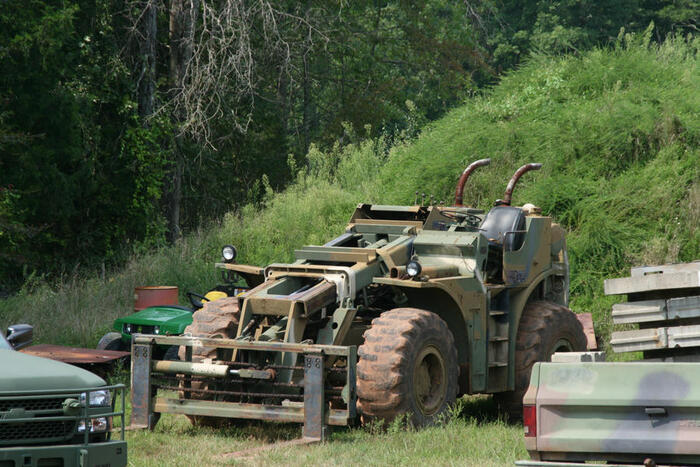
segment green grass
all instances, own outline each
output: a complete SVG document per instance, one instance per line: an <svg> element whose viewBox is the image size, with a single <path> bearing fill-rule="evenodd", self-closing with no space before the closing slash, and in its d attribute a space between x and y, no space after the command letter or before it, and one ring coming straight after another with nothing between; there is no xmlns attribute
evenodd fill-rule
<svg viewBox="0 0 700 467"><path fill-rule="evenodd" d="M126 438L129 446L129 465L142 467L208 465L370 465L435 465L500 466L513 465L515 460L528 458L522 439L522 426L505 422L499 419L490 398L474 397L460 400L450 416L442 424L417 431L395 423L387 427L351 428L332 428L326 443L300 446L276 446L277 443L298 438L301 432L300 425L251 422L220 429L192 427L184 416L164 415L152 433L144 430L127 432ZM233 456L232 453L265 446L265 450L242 456Z"/></svg>
<svg viewBox="0 0 700 467"><path fill-rule="evenodd" d="M388 425L374 424L364 427L330 427L325 443L294 446L287 446L283 443L301 437L301 425L238 420L222 428L194 427L183 415L163 414L153 431L143 430L126 431L129 465L136 467L189 467L193 465L219 466L232 465L259 466L276 465L337 465L341 466L370 465L422 465L511 466L516 460L529 458L523 442L523 429L521 424L504 421L491 397L482 395L461 397L436 426L416 430L406 425L405 419L398 419ZM110 384L122 383L128 386L130 377L127 368L118 368L106 377ZM130 396L127 390L125 420L128 426L131 413ZM114 418L115 426L120 426L120 418ZM169 393L158 393L165 397Z"/></svg>

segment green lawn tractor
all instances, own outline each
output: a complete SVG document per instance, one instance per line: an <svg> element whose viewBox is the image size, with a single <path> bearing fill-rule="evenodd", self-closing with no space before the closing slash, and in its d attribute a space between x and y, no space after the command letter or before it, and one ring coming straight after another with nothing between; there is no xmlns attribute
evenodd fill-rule
<svg viewBox="0 0 700 467"><path fill-rule="evenodd" d="M182 335L186 329L193 321L193 313L203 307L205 303L213 302L228 297L233 297L242 293L249 288L236 284L238 277L227 272L224 276L225 283L214 288L204 295L191 292L185 293L192 306L188 307L170 304L150 306L133 314L116 319L113 324L114 331L106 333L98 342L97 348L103 350L130 350L132 334L139 333L172 336ZM167 360L177 360L177 346L168 346L156 348L157 357ZM226 245L223 250L223 255L233 259L235 255L235 248Z"/></svg>
<svg viewBox="0 0 700 467"><path fill-rule="evenodd" d="M304 437L323 440L327 425L344 425L403 416L417 427L436 423L460 394L492 393L505 412L518 417L534 362L547 361L554 352L587 350L582 326L568 305L569 271L564 229L533 205L511 206L512 191L521 175L542 166L530 163L516 170L501 199L487 212L461 205L464 183L475 168L489 163L485 159L471 164L460 177L453 206L418 205L408 206L358 204L343 234L321 246L307 246L295 251L296 260L288 264L271 264L263 268L223 262L219 268L248 276L252 289L241 295L208 302L193 317L183 336L135 335L132 362L132 424L152 427L162 412L186 414L194 423L211 424L221 419L255 419L304 423ZM154 345L180 345L180 362L160 361L153 353Z"/></svg>

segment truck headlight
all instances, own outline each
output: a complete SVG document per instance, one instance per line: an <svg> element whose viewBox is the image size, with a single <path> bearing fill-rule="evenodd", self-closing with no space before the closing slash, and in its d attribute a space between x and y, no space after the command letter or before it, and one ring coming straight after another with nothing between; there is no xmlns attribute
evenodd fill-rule
<svg viewBox="0 0 700 467"><path fill-rule="evenodd" d="M123 325L123 329L125 334L129 334L129 336L132 332L132 325L128 323L127 323Z"/></svg>
<svg viewBox="0 0 700 467"><path fill-rule="evenodd" d="M422 266L416 261L411 261L407 264L406 269L406 271L409 276L413 278L417 277L421 272L422 270Z"/></svg>
<svg viewBox="0 0 700 467"><path fill-rule="evenodd" d="M154 334L160 334L160 330L159 326L154 326Z"/></svg>
<svg viewBox="0 0 700 467"><path fill-rule="evenodd" d="M94 407L95 406L111 406L111 394L109 390L98 390L90 392L90 396L89 405ZM86 393L82 393L80 396L80 400L84 405L86 397Z"/></svg>
<svg viewBox="0 0 700 467"><path fill-rule="evenodd" d="M222 255L225 262L231 262L236 258L237 254L237 252L235 247L231 245L225 245L222 249Z"/></svg>
<svg viewBox="0 0 700 467"><path fill-rule="evenodd" d="M109 422L107 417L100 417L98 418L93 418L89 420L89 432L94 433L107 431L109 428ZM77 431L82 434L85 430L85 421L81 420L78 424Z"/></svg>

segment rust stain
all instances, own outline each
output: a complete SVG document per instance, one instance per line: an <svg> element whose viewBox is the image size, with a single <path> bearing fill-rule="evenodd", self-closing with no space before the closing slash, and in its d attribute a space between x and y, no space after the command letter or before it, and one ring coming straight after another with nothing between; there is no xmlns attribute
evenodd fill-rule
<svg viewBox="0 0 700 467"><path fill-rule="evenodd" d="M506 190L504 194L504 199L500 201L499 205L510 206L511 202L512 194L516 184L522 175L529 171L538 170L542 167L542 163L530 163L522 166L515 172L508 184Z"/></svg>
<svg viewBox="0 0 700 467"><path fill-rule="evenodd" d="M130 355L130 352L102 350L82 348L77 348L46 344L39 344L20 350L21 352L36 356L73 364L84 364L112 362Z"/></svg>
<svg viewBox="0 0 700 467"><path fill-rule="evenodd" d="M587 350L596 350L598 347L593 325L592 314L590 313L580 313L575 315L583 327L584 334L586 335L587 343Z"/></svg>
<svg viewBox="0 0 700 467"><path fill-rule="evenodd" d="M463 206L463 196L464 186L467 180L471 174L476 168L484 166L489 165L492 159L481 159L471 163L464 171L460 177L457 184L455 191L455 200L454 205L458 207Z"/></svg>

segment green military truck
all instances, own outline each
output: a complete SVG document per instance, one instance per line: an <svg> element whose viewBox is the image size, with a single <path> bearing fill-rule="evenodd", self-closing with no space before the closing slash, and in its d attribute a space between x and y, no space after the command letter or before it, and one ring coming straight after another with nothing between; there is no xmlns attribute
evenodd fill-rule
<svg viewBox="0 0 700 467"><path fill-rule="evenodd" d="M127 446L124 440L124 385L108 386L104 380L85 370L63 363L17 352L6 338L0 334L0 366L2 373L0 380L0 467L30 467L49 466L74 467L121 467L127 465ZM121 417L121 435L119 440L112 439L113 417ZM120 392L122 411L115 411L115 392Z"/></svg>
<svg viewBox="0 0 700 467"><path fill-rule="evenodd" d="M520 467L584 466L585 462L605 460L608 464L623 463L650 466L659 463L677 465L700 465L700 424L698 404L700 400L700 386L697 382L700 364L685 362L589 362L536 363L533 368L530 386L523 399L525 446L532 460L515 462Z"/></svg>

